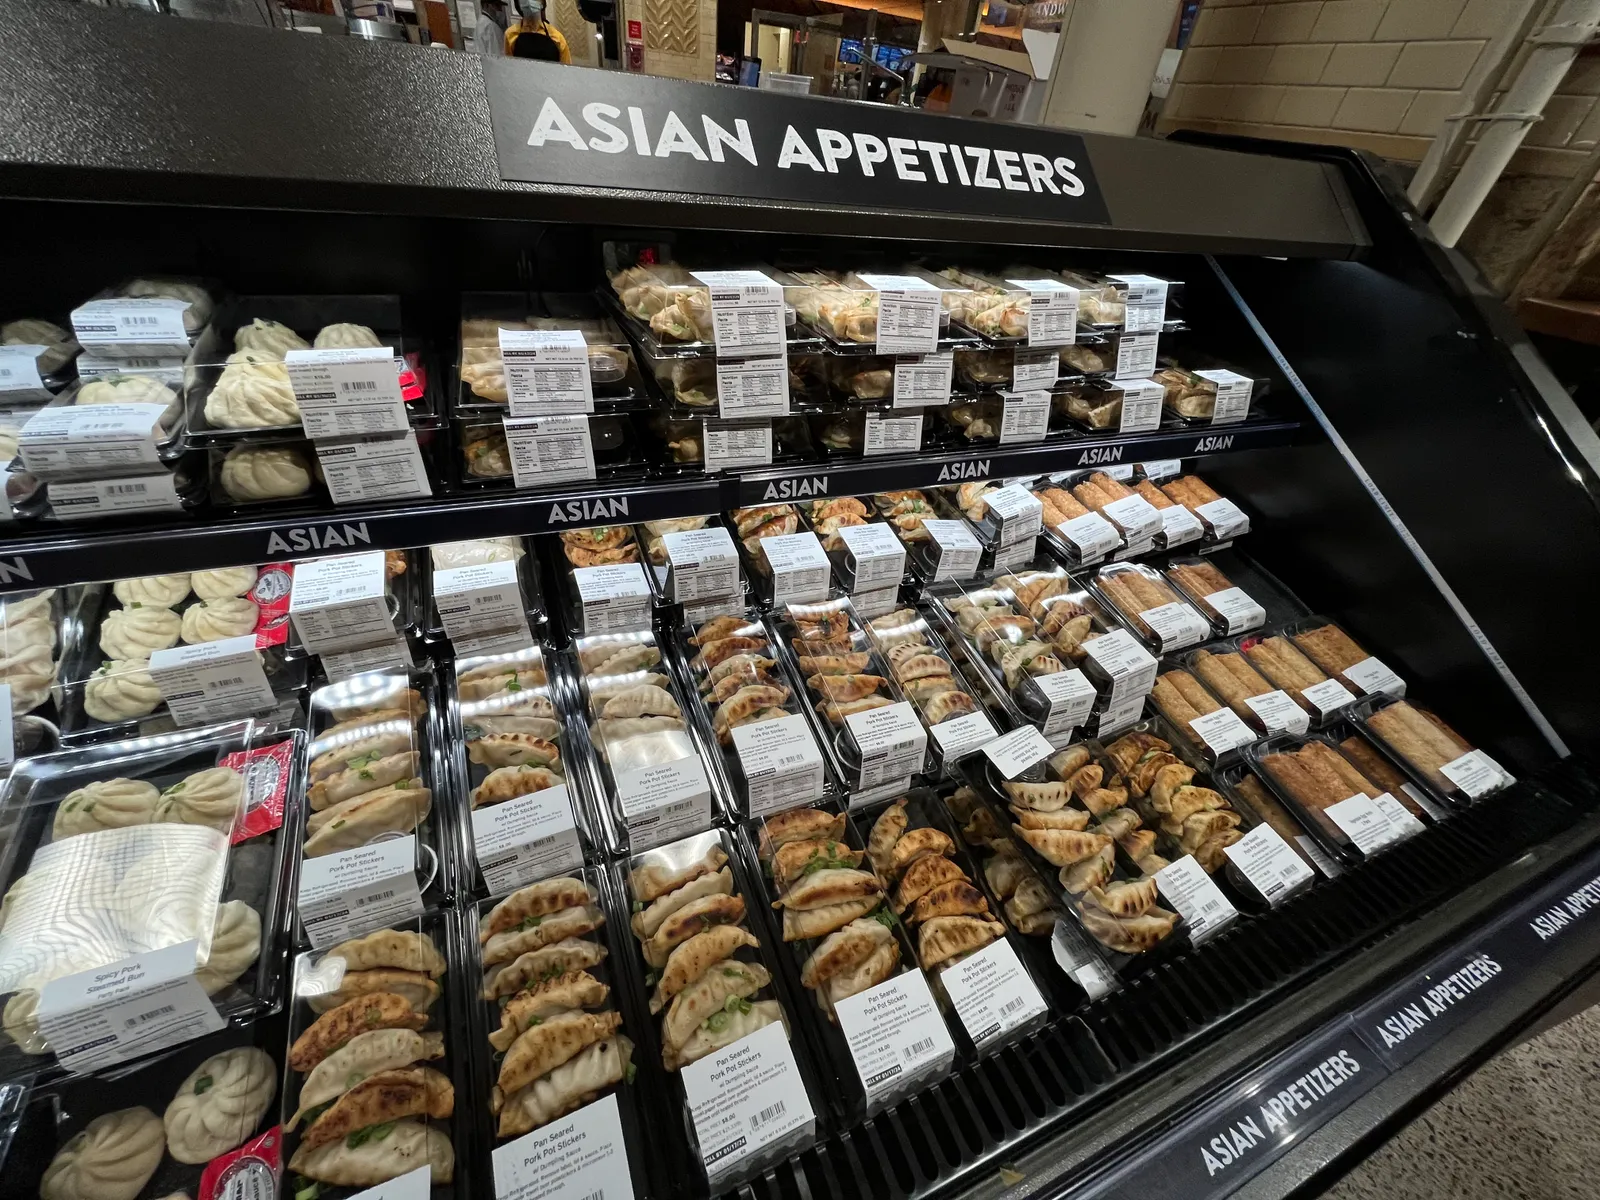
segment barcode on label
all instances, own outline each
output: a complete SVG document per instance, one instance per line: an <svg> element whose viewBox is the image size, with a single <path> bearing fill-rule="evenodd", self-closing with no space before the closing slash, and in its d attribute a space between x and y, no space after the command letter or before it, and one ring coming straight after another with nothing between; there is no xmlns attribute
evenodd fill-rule
<svg viewBox="0 0 1600 1200"><path fill-rule="evenodd" d="M667 814L671 814L686 813L693 810L697 804L696 799L691 799L668 806L664 811Z"/></svg>
<svg viewBox="0 0 1600 1200"><path fill-rule="evenodd" d="M394 888L383 892L356 899L353 905L357 908L385 901L393 898L396 894Z"/></svg>
<svg viewBox="0 0 1600 1200"><path fill-rule="evenodd" d="M141 481L136 483L118 484L107 485L107 495L141 495L147 492L147 485Z"/></svg>
<svg viewBox="0 0 1600 1200"><path fill-rule="evenodd" d="M762 1109L751 1117L751 1125L752 1131L760 1129L767 1123L783 1115L786 1105L782 1100Z"/></svg>
<svg viewBox="0 0 1600 1200"><path fill-rule="evenodd" d="M367 392L377 390L378 386L377 380L342 380L340 384L342 391L351 392Z"/></svg>
<svg viewBox="0 0 1600 1200"><path fill-rule="evenodd" d="M604 1189L600 1189L584 1195L580 1200L603 1200L606 1194Z"/></svg>
<svg viewBox="0 0 1600 1200"><path fill-rule="evenodd" d="M903 1053L905 1058L909 1060L932 1049L934 1045L934 1038L930 1037L920 1040L905 1048Z"/></svg>
<svg viewBox="0 0 1600 1200"><path fill-rule="evenodd" d="M143 1023L174 1013L176 1009L176 1005L167 1005L151 1011L141 1014L134 1018L127 1018L124 1025L128 1028L134 1028Z"/></svg>
<svg viewBox="0 0 1600 1200"><path fill-rule="evenodd" d="M210 681L210 686L212 690L216 690L241 685L244 681L244 677L240 676L234 676Z"/></svg>
<svg viewBox="0 0 1600 1200"><path fill-rule="evenodd" d="M122 318L124 324L132 326L155 326L158 322L158 318L154 316L144 315L124 315Z"/></svg>
<svg viewBox="0 0 1600 1200"><path fill-rule="evenodd" d="M1019 996L1009 1001L1000 1008L999 1016L1003 1018L1025 1007L1028 1001L1026 996Z"/></svg>

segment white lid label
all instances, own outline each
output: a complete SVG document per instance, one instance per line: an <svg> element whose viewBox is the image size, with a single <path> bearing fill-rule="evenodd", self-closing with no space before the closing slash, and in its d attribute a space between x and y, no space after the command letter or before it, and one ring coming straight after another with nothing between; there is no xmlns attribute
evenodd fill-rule
<svg viewBox="0 0 1600 1200"><path fill-rule="evenodd" d="M127 468L160 466L158 442L164 435L160 422L167 405L143 403L78 406L58 405L42 408L23 425L19 440L19 454L27 471L45 478L101 473L128 473Z"/></svg>
<svg viewBox="0 0 1600 1200"><path fill-rule="evenodd" d="M1330 858L1312 836L1301 834L1295 837L1296 843L1305 855L1326 878L1334 878L1341 874L1343 869L1334 859Z"/></svg>
<svg viewBox="0 0 1600 1200"><path fill-rule="evenodd" d="M221 640L154 651L149 658L149 673L167 705L175 723L181 727L232 719L270 710L277 703L264 672L254 633Z"/></svg>
<svg viewBox="0 0 1600 1200"><path fill-rule="evenodd" d="M924 418L922 413L898 417L885 417L869 410L864 417L863 456L870 457L917 453L922 443Z"/></svg>
<svg viewBox="0 0 1600 1200"><path fill-rule="evenodd" d="M931 353L937 349L939 322L942 305L940 289L917 276L862 274L858 278L878 292L877 332L875 348L878 354Z"/></svg>
<svg viewBox="0 0 1600 1200"><path fill-rule="evenodd" d="M434 602L445 632L453 639L503 632L518 632L531 641L516 561L501 561L446 569L436 569L433 573Z"/></svg>
<svg viewBox="0 0 1600 1200"><path fill-rule="evenodd" d="M1154 380L1122 378L1115 384L1123 393L1119 430L1123 433L1138 433L1155 431L1160 426L1162 402L1165 392L1164 386Z"/></svg>
<svg viewBox="0 0 1600 1200"><path fill-rule="evenodd" d="M1481 750L1474 749L1441 766L1439 771L1470 798L1476 799L1515 782L1515 778L1486 753Z"/></svg>
<svg viewBox="0 0 1600 1200"><path fill-rule="evenodd" d="M1204 601L1224 620L1227 633L1234 634L1258 627L1266 621L1265 609L1242 589L1235 586L1204 595Z"/></svg>
<svg viewBox="0 0 1600 1200"><path fill-rule="evenodd" d="M289 350L284 358L306 436L315 439L404 432L409 426L394 353L392 347Z"/></svg>
<svg viewBox="0 0 1600 1200"><path fill-rule="evenodd" d="M985 713L978 711L950 718L931 726L930 731L943 759L948 763L956 762L994 740L997 735L995 728Z"/></svg>
<svg viewBox="0 0 1600 1200"><path fill-rule="evenodd" d="M298 894L299 913L307 936L314 948L321 948L422 915L423 907L417 880L417 839L414 833L400 837L323 856L306 859L302 862Z"/></svg>
<svg viewBox="0 0 1600 1200"><path fill-rule="evenodd" d="M1147 539L1162 527L1161 513L1141 495L1133 494L1107 503L1100 511L1105 518L1113 522L1126 534L1130 541L1138 539Z"/></svg>
<svg viewBox="0 0 1600 1200"><path fill-rule="evenodd" d="M373 646L339 652L324 652L319 655L323 670L329 682L338 682L349 677L374 671L411 667L413 663L407 643L396 634L389 640Z"/></svg>
<svg viewBox="0 0 1600 1200"><path fill-rule="evenodd" d="M739 1041L682 1068L681 1077L702 1160L712 1182L763 1147L815 1124L815 1116L782 1022L772 1022Z"/></svg>
<svg viewBox="0 0 1600 1200"><path fill-rule="evenodd" d="M938 549L938 553L933 577L935 581L971 578L976 572L982 553L982 546L963 520L929 519L923 522L923 526Z"/></svg>
<svg viewBox="0 0 1600 1200"><path fill-rule="evenodd" d="M897 358L894 368L892 403L895 408L941 404L949 400L952 391L953 353L947 352Z"/></svg>
<svg viewBox="0 0 1600 1200"><path fill-rule="evenodd" d="M941 972L939 978L971 1040L977 1045L1024 1025L1046 1011L1046 1004L1033 981L1024 969L1009 941L1001 938Z"/></svg>
<svg viewBox="0 0 1600 1200"><path fill-rule="evenodd" d="M1140 612L1139 616L1155 634L1164 653L1197 644L1205 639L1210 631L1208 623L1193 609L1181 601L1176 601Z"/></svg>
<svg viewBox="0 0 1600 1200"><path fill-rule="evenodd" d="M725 527L716 527L663 534L661 539L668 559L673 601L680 603L735 597L738 593L740 577L738 555L731 535Z"/></svg>
<svg viewBox="0 0 1600 1200"><path fill-rule="evenodd" d="M581 605L583 630L585 635L636 629L648 629L650 625L651 593L642 563L627 563L573 569L572 574Z"/></svg>
<svg viewBox="0 0 1600 1200"><path fill-rule="evenodd" d="M470 811L471 833L480 873L490 894L499 894L583 865L583 858L568 790L564 784Z"/></svg>
<svg viewBox="0 0 1600 1200"><path fill-rule="evenodd" d="M860 750L861 764L858 792L878 789L891 782L900 787L908 785L911 776L921 771L927 747L927 732L918 720L909 702L901 701L894 704L847 715L844 724Z"/></svg>
<svg viewBox="0 0 1600 1200"><path fill-rule="evenodd" d="M1097 737L1104 739L1114 736L1135 724L1142 715L1147 692L1135 691L1120 696L1114 687L1111 701L1100 715L1095 731Z"/></svg>
<svg viewBox="0 0 1600 1200"><path fill-rule="evenodd" d="M1245 702L1256 714L1269 734L1285 732L1302 736L1309 730L1309 718L1305 711L1285 692L1280 689L1245 698Z"/></svg>
<svg viewBox="0 0 1600 1200"><path fill-rule="evenodd" d="M780 354L785 350L785 316L783 287L759 271L751 270L696 271L692 277L709 287L715 348L718 355L734 355L761 352Z"/></svg>
<svg viewBox="0 0 1600 1200"><path fill-rule="evenodd" d="M1225 497L1197 506L1194 511L1211 529L1214 539L1224 541L1248 532L1250 527L1249 517L1233 502Z"/></svg>
<svg viewBox="0 0 1600 1200"><path fill-rule="evenodd" d="M859 616L864 620L870 620L888 613L898 606L899 594L899 586L898 582L885 588L852 593L850 599Z"/></svg>
<svg viewBox="0 0 1600 1200"><path fill-rule="evenodd" d="M1238 912L1192 855L1185 855L1158 872L1155 877L1160 893L1187 923L1190 940L1196 944L1225 927L1237 918Z"/></svg>
<svg viewBox="0 0 1600 1200"><path fill-rule="evenodd" d="M1257 735L1245 724L1231 708L1224 707L1217 710L1194 718L1190 723L1190 728L1218 757L1256 740Z"/></svg>
<svg viewBox="0 0 1600 1200"><path fill-rule="evenodd" d="M115 298L91 301L72 311L70 319L79 342L85 346L130 344L184 346L190 342L183 315L191 302L168 298Z"/></svg>
<svg viewBox="0 0 1600 1200"><path fill-rule="evenodd" d="M846 567L851 579L851 589L867 591L898 586L904 576L906 557L904 546L884 522L871 522L865 525L841 527L837 533L845 548Z"/></svg>
<svg viewBox="0 0 1600 1200"><path fill-rule="evenodd" d="M1113 686L1112 695L1114 699L1135 695L1142 697L1152 689L1158 665L1157 661L1125 630L1118 629L1083 643L1088 659L1111 679Z"/></svg>
<svg viewBox="0 0 1600 1200"><path fill-rule="evenodd" d="M44 346L27 344L23 345L0 345L0 392L21 391L45 391L37 364L37 359L49 349Z"/></svg>
<svg viewBox="0 0 1600 1200"><path fill-rule="evenodd" d="M1226 369L1197 370L1194 374L1210 381L1216 385L1216 398L1211 424L1230 424L1242 422L1248 417L1254 385L1254 379Z"/></svg>
<svg viewBox="0 0 1600 1200"><path fill-rule="evenodd" d="M1042 501L1020 483L991 490L984 497L989 509L999 520L999 546L1010 546L1036 538L1041 530Z"/></svg>
<svg viewBox="0 0 1600 1200"><path fill-rule="evenodd" d="M830 562L814 532L799 533L761 538L759 544L772 572L773 604L818 603L827 598L831 571Z"/></svg>
<svg viewBox="0 0 1600 1200"><path fill-rule="evenodd" d="M1055 528L1078 552L1080 559L1086 561L1097 559L1121 544L1120 536L1115 526L1098 513L1090 512L1060 524Z"/></svg>
<svg viewBox="0 0 1600 1200"><path fill-rule="evenodd" d="M904 1089L909 1082L943 1071L954 1059L954 1043L934 1001L925 977L920 971L910 970L835 1004L838 1021L869 1102Z"/></svg>
<svg viewBox="0 0 1600 1200"><path fill-rule="evenodd" d="M703 420L703 450L705 471L710 472L753 466L770 465L773 461L773 430L770 420L752 421L724 421L707 418Z"/></svg>
<svg viewBox="0 0 1600 1200"><path fill-rule="evenodd" d="M589 417L580 415L506 417L503 422L515 488L541 487L560 482L595 480L597 475Z"/></svg>
<svg viewBox="0 0 1600 1200"><path fill-rule="evenodd" d="M733 727L732 740L745 775L747 790L747 816L755 817L806 805L822 798L824 794L824 769L821 754L803 714L791 714L777 719Z"/></svg>
<svg viewBox="0 0 1600 1200"><path fill-rule="evenodd" d="M1327 807L1324 811L1339 829L1343 831L1363 854L1373 854L1406 835L1392 822L1389 812L1365 794L1358 793L1345 800ZM1390 796L1390 803L1398 806Z"/></svg>
<svg viewBox="0 0 1600 1200"><path fill-rule="evenodd" d="M1275 906L1315 878L1314 873L1274 828L1264 823L1247 832L1236 844L1224 848L1224 852L1256 890L1269 904Z"/></svg>
<svg viewBox="0 0 1600 1200"><path fill-rule="evenodd" d="M1048 391L1002 392L1002 422L998 440L1000 445L1037 443L1043 441L1048 431L1051 397Z"/></svg>
<svg viewBox="0 0 1600 1200"><path fill-rule="evenodd" d="M120 513L143 512L182 512L183 506L176 492L174 477L168 473L135 478L68 482L59 480L51 483L48 492L51 511L60 520L87 519Z"/></svg>
<svg viewBox="0 0 1600 1200"><path fill-rule="evenodd" d="M386 572L384 551L375 551L358 554L315 559L296 564L291 585L290 614L297 633L309 651L320 654L363 648L393 641L397 636L386 598Z"/></svg>
<svg viewBox="0 0 1600 1200"><path fill-rule="evenodd" d="M335 504L346 504L385 499L432 496L432 492L415 433L407 430L404 434L317 441L315 445L327 486Z"/></svg>
<svg viewBox="0 0 1600 1200"><path fill-rule="evenodd" d="M1046 739L1058 738L1069 733L1087 720L1097 694L1094 687L1081 670L1075 668L1039 677L1032 677L1030 681L1044 696L1048 704L1048 712L1041 731Z"/></svg>
<svg viewBox="0 0 1600 1200"><path fill-rule="evenodd" d="M1199 519L1184 506L1174 504L1170 507L1159 509L1166 546L1169 549L1186 542L1200 538L1204 532L1204 527Z"/></svg>
<svg viewBox="0 0 1600 1200"><path fill-rule="evenodd" d="M653 766L624 771L616 779L616 796L635 850L651 848L709 827L711 816L711 787L703 765L698 757L689 757Z"/></svg>
<svg viewBox="0 0 1600 1200"><path fill-rule="evenodd" d="M1012 389L1018 392L1049 391L1058 380L1059 366L1059 352L1053 348L1036 350L1020 348L1014 351L1011 384Z"/></svg>
<svg viewBox="0 0 1600 1200"><path fill-rule="evenodd" d="M1301 695L1314 706L1321 715L1328 716L1355 702L1355 697L1336 680L1330 679L1301 689Z"/></svg>
<svg viewBox="0 0 1600 1200"><path fill-rule="evenodd" d="M613 1092L576 1111L493 1149L494 1200L624 1200L635 1195L621 1123L617 1096ZM428 1167L417 1169L423 1177L425 1199L430 1188Z"/></svg>
<svg viewBox="0 0 1600 1200"><path fill-rule="evenodd" d="M1055 749L1033 725L1024 725L992 741L983 747L985 755L1006 780L1013 780L1052 754Z"/></svg>
<svg viewBox="0 0 1600 1200"><path fill-rule="evenodd" d="M1373 695L1380 694L1400 698L1405 695L1406 683L1384 663L1375 657L1369 657L1345 669L1342 673L1346 679L1360 689L1363 695Z"/></svg>
<svg viewBox="0 0 1600 1200"><path fill-rule="evenodd" d="M1117 359L1115 373L1116 380L1141 379L1153 373L1157 365L1157 347L1159 334L1155 332L1123 333L1117 337ZM1160 400L1165 390L1156 385L1159 390L1157 398L1158 420Z"/></svg>
<svg viewBox="0 0 1600 1200"><path fill-rule="evenodd" d="M506 378L509 412L514 418L556 414L587 414L595 411L586 340L576 330L510 330L498 329L498 341Z"/></svg>
<svg viewBox="0 0 1600 1200"><path fill-rule="evenodd" d="M1125 309L1124 330L1131 333L1159 331L1164 324L1169 285L1167 281L1141 274L1125 275L1113 274L1108 277L1125 285L1124 299Z"/></svg>
<svg viewBox="0 0 1600 1200"><path fill-rule="evenodd" d="M1031 346L1059 346L1073 343L1076 339L1076 329L1079 307L1079 290L1054 279L1009 279L1005 282L1029 292L1029 306L1027 344Z"/></svg>
<svg viewBox="0 0 1600 1200"><path fill-rule="evenodd" d="M787 360L782 357L718 360L716 369L719 403L719 415L725 418L748 418L786 416L790 411L789 378Z"/></svg>
<svg viewBox="0 0 1600 1200"><path fill-rule="evenodd" d="M1177 459L1169 460L1155 460L1137 464L1143 471L1145 477L1156 482L1178 476L1181 472L1181 460Z"/></svg>

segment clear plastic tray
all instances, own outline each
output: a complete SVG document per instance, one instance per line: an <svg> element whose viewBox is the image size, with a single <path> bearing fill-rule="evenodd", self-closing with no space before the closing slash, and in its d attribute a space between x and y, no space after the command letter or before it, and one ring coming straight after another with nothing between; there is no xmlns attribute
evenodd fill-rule
<svg viewBox="0 0 1600 1200"><path fill-rule="evenodd" d="M915 580L907 558L905 568L894 579L871 577L865 580L858 577L858 567L839 531L844 528L880 525L897 533L876 510L871 495L859 497L835 497L823 500L803 501L798 506L802 520L802 527L816 534L831 562L833 579L840 588L849 593L868 591L875 592L899 587Z"/></svg>
<svg viewBox="0 0 1600 1200"><path fill-rule="evenodd" d="M804 271L791 276L807 290L792 292L801 318L826 339L837 352L848 354L869 353L876 347L878 333L879 291L868 278L855 271L845 273ZM940 292L939 329L939 348L947 348L956 342L950 335L951 314L954 308L964 306L967 290L916 266L897 266L881 272L864 272L866 276L889 275L916 279Z"/></svg>
<svg viewBox="0 0 1600 1200"><path fill-rule="evenodd" d="M160 463L112 465L89 471L45 472L41 478L70 480L158 473L175 470L184 453L187 442L187 427L184 406L176 390L147 375L128 374L73 381L41 407L29 411L29 418L71 407L91 410L103 404L147 404L163 406L152 437Z"/></svg>
<svg viewBox="0 0 1600 1200"><path fill-rule="evenodd" d="M1244 589L1224 572L1214 558L1206 557L1180 557L1167 560L1163 567L1164 576L1209 622L1213 631L1220 636L1237 635L1258 628L1266 622L1268 614L1262 599ZM1244 598L1255 603L1256 611L1252 614L1242 602L1229 612L1220 611L1207 597L1231 589L1244 590Z"/></svg>
<svg viewBox="0 0 1600 1200"><path fill-rule="evenodd" d="M206 451L212 507L221 512L254 512L268 506L324 506L331 503L312 441L293 437L275 441L252 441L227 448L213 447Z"/></svg>
<svg viewBox="0 0 1600 1200"><path fill-rule="evenodd" d="M1181 597L1154 568L1134 563L1114 563L1100 568L1093 577L1092 589L1106 607L1117 612L1128 628L1158 656L1198 644L1210 635L1210 623ZM1143 614L1162 609L1171 610L1174 619L1171 625L1158 629Z"/></svg>
<svg viewBox="0 0 1600 1200"><path fill-rule="evenodd" d="M1446 745L1456 749L1458 757L1476 749L1429 710L1407 700L1375 700L1364 701L1352 709L1350 714L1365 734L1414 779L1423 784L1430 794L1457 805L1479 800L1513 785L1517 780L1497 764L1500 778L1477 796L1470 796L1441 772L1439 766L1454 760L1442 758ZM1419 716L1436 737L1432 744L1421 745L1403 731L1407 722L1420 731L1423 727L1415 718Z"/></svg>
<svg viewBox="0 0 1600 1200"><path fill-rule="evenodd" d="M464 488L494 487L505 488L515 487L513 467L504 425L500 417L478 416L453 420L456 456L454 477L457 485ZM626 413L590 414L586 419L597 478L608 480L643 479L647 473L648 462L633 419ZM546 486L570 490L575 481L571 479L559 479ZM529 492L539 490L537 486L518 490Z"/></svg>
<svg viewBox="0 0 1600 1200"><path fill-rule="evenodd" d="M690 269L674 264L657 263L629 268L610 277L612 297L623 315L623 323L648 356L695 357L715 354L710 289ZM789 349L819 348L823 340L798 321L798 309L808 304L815 287L788 273L760 264L741 267L720 265L695 268L699 270L755 269L784 290L786 344Z"/></svg>
<svg viewBox="0 0 1600 1200"><path fill-rule="evenodd" d="M1161 364L1150 377L1164 386L1163 408L1166 416L1190 425L1204 426L1214 424L1218 389L1217 382L1183 366L1164 356ZM1223 424L1232 424L1258 413L1257 403L1267 390L1268 380L1246 375L1253 382L1245 416ZM1199 370L1234 370L1220 363Z"/></svg>
<svg viewBox="0 0 1600 1200"><path fill-rule="evenodd" d="M515 562L517 569L517 581L523 612L531 630L536 630L546 620L547 610L532 552L526 538L508 537L470 539L438 544L422 549L414 556L413 567L417 575L415 587L419 600L427 607L423 632L427 640L436 641L447 636L434 599L435 589L434 573L438 571L505 561Z"/></svg>
<svg viewBox="0 0 1600 1200"><path fill-rule="evenodd" d="M11 686L11 711L15 720L33 712L54 724L61 719L61 694L59 686L62 662L73 658L84 631L78 614L84 589L80 587L8 594L0 597L0 682Z"/></svg>
<svg viewBox="0 0 1600 1200"><path fill-rule="evenodd" d="M38 346L40 351L32 356L33 368L39 376L40 387L19 388L14 380L8 388L0 388L0 405L8 406L14 403L42 403L72 380L76 374L74 361L82 350L72 331L64 324L24 313L10 319L0 320L0 346Z"/></svg>
<svg viewBox="0 0 1600 1200"><path fill-rule="evenodd" d="M589 379L597 409L609 410L633 407L643 394L631 346L613 321L590 294L578 293L483 292L463 294L456 392L452 405L456 412L505 413L509 401L499 341L499 330L570 332L578 333L586 344Z"/></svg>
<svg viewBox="0 0 1600 1200"><path fill-rule="evenodd" d="M657 535L642 525L633 527L634 536L645 551L646 574L653 590L658 608L665 609L681 606L683 618L693 623L715 616L742 613L751 601L751 587L740 550L748 554L748 548L740 545L742 539L735 524L719 515L706 517L698 529L725 529L734 545L737 576L733 593L698 595L686 602L678 598L678 588L664 540L667 532L687 532L674 521L672 530Z"/></svg>
<svg viewBox="0 0 1600 1200"><path fill-rule="evenodd" d="M1371 691L1344 673L1350 668L1373 657L1335 622L1321 615L1310 615L1284 625L1283 632L1307 658L1357 696L1393 694L1398 698L1404 694L1405 684L1400 679L1398 692Z"/></svg>
<svg viewBox="0 0 1600 1200"><path fill-rule="evenodd" d="M1240 762L1215 770L1213 775L1218 787L1227 795L1233 808L1241 814L1249 825L1268 824L1316 876L1310 887L1340 871L1337 861L1329 858L1308 825L1279 800L1270 787L1248 763ZM1229 878L1242 890L1255 891L1235 868L1230 865Z"/></svg>
<svg viewBox="0 0 1600 1200"><path fill-rule="evenodd" d="M997 735L982 695L975 696L967 690L968 680L921 609L907 605L866 623L866 630L892 678L929 732L928 750L934 764L931 774L938 775L977 753L983 744ZM959 735L952 730L938 731L940 726L953 721L963 721Z"/></svg>
<svg viewBox="0 0 1600 1200"><path fill-rule="evenodd" d="M1353 694L1346 692L1351 698L1338 707L1323 708L1305 695L1306 689L1329 683L1329 677L1298 649L1281 630L1269 626L1233 640L1234 644L1254 669L1277 688L1285 692L1306 713L1312 728L1319 728L1338 718L1355 698Z"/></svg>

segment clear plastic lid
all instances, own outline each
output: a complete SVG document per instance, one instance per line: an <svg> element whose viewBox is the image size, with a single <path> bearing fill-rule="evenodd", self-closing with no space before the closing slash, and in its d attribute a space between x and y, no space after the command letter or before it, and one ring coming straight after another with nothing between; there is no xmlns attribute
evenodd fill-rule
<svg viewBox="0 0 1600 1200"><path fill-rule="evenodd" d="M868 634L885 661L891 677L930 732L930 750L941 764L950 765L968 758L996 735L982 700L972 694L971 685L921 610L907 605L867 622ZM939 726L961 720L960 731L934 732Z"/></svg>
<svg viewBox="0 0 1600 1200"><path fill-rule="evenodd" d="M0 682L11 686L11 713L16 718L43 708L45 715L54 715L54 710L45 708L52 702L59 673L60 656L68 653L77 636L76 626L62 624L68 606L68 596L77 590L44 589L40 591L0 595ZM72 640L63 640L63 629Z"/></svg>
<svg viewBox="0 0 1600 1200"><path fill-rule="evenodd" d="M184 449L186 429L185 407L177 390L149 373L132 372L73 381L40 408L30 410L19 431L19 455L35 474L48 479L111 477L158 473L171 470ZM42 456L28 453L30 439L48 430L49 445ZM148 450L133 449L140 440L148 442ZM115 438L117 449L108 451L105 444ZM71 442L71 448L61 449L63 442Z"/></svg>
<svg viewBox="0 0 1600 1200"><path fill-rule="evenodd" d="M73 330L86 353L105 357L184 356L213 319L222 290L205 280L173 278L137 278L104 289L71 312Z"/></svg>
<svg viewBox="0 0 1600 1200"><path fill-rule="evenodd" d="M1117 610L1133 632L1158 653L1168 653L1198 644L1210 636L1210 623L1180 596L1158 571L1140 563L1113 563L1100 568L1094 576L1093 586L1103 601Z"/></svg>
<svg viewBox="0 0 1600 1200"><path fill-rule="evenodd" d="M655 352L670 355L711 353L716 349L711 285L704 276L738 272L754 284L764 280L782 289L782 341L792 345L808 340L797 324L799 309L813 307L816 285L765 264L705 266L692 269L674 264L651 264L632 267L611 276L610 283L622 310L639 325L643 336Z"/></svg>
<svg viewBox="0 0 1600 1200"><path fill-rule="evenodd" d="M43 402L72 376L71 364L81 349L73 333L54 321L30 316L23 316L0 322L0 405Z"/></svg>

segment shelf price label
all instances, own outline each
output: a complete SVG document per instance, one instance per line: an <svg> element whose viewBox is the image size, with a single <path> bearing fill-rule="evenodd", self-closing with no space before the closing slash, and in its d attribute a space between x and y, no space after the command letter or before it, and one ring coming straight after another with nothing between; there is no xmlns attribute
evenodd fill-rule
<svg viewBox="0 0 1600 1200"><path fill-rule="evenodd" d="M405 432L409 426L398 374L403 362L396 359L392 347L365 347L361 348L289 350L284 357L290 383L301 413L301 422L307 437L318 439Z"/></svg>

